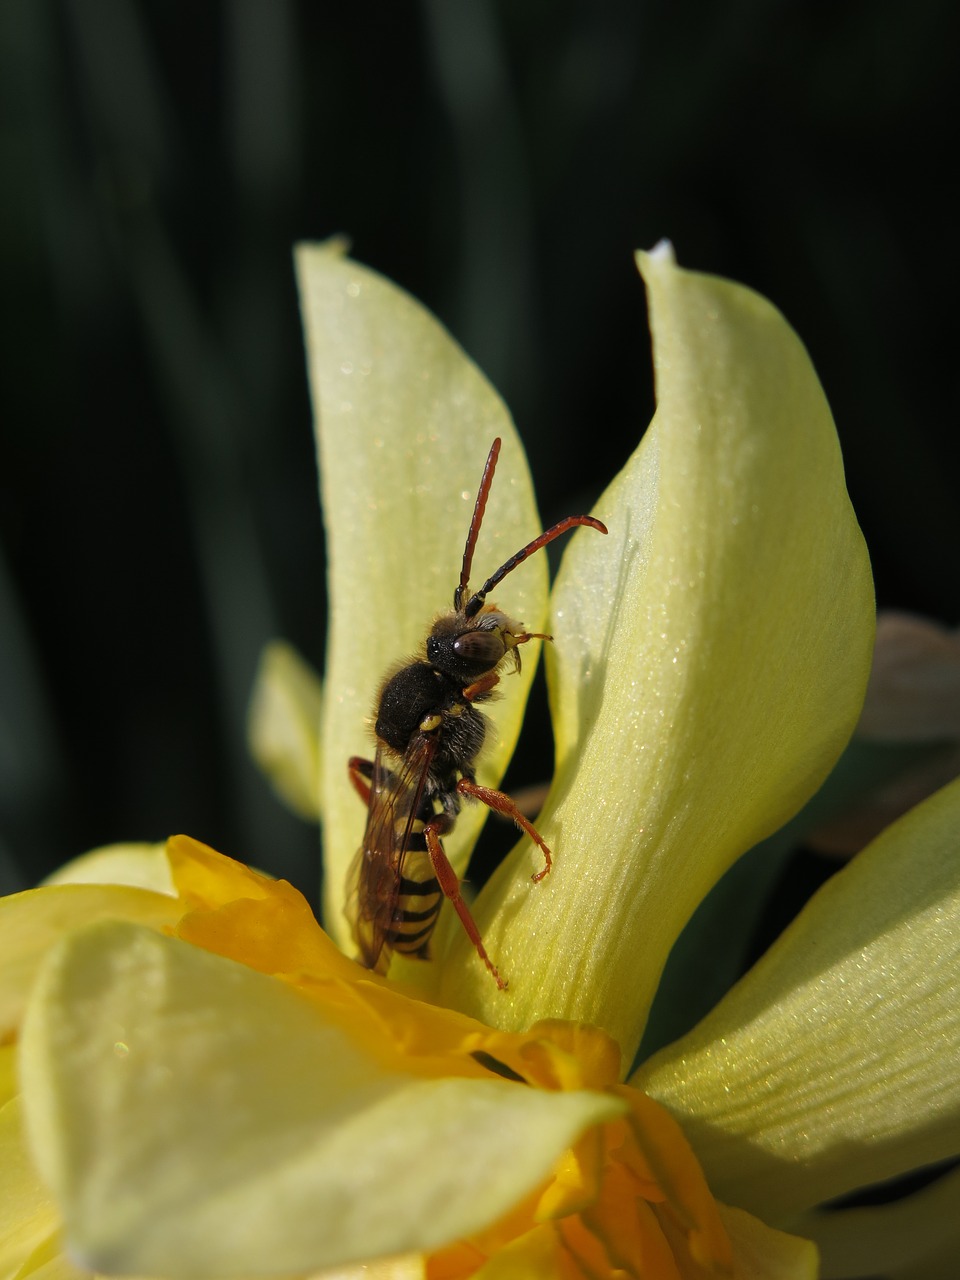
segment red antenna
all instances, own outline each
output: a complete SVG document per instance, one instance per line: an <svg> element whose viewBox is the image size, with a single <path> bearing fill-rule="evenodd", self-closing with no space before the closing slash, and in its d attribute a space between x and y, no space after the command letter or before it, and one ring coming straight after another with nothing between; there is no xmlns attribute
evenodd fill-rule
<svg viewBox="0 0 960 1280"><path fill-rule="evenodd" d="M496 586L514 569L532 554L572 528L578 526L588 526L604 534L608 532L604 524L592 516L571 516L563 519L508 559L483 585L468 601L463 611L467 618L475 616L481 608L488 593Z"/></svg>
<svg viewBox="0 0 960 1280"><path fill-rule="evenodd" d="M486 461L465 547L459 584L455 592L454 607L458 612L462 611L467 618L472 618L480 611L487 595L511 572L528 557L572 528L579 526L588 526L604 534L608 532L603 523L591 516L571 516L561 520L508 559L463 605L463 597L467 592L474 551L500 451L501 442L498 437L493 442Z"/></svg>
<svg viewBox="0 0 960 1280"><path fill-rule="evenodd" d="M463 597L467 591L475 547L479 533L501 446L501 438L496 438L493 442L487 457L464 550L460 580L454 596L454 609L460 611Z"/></svg>

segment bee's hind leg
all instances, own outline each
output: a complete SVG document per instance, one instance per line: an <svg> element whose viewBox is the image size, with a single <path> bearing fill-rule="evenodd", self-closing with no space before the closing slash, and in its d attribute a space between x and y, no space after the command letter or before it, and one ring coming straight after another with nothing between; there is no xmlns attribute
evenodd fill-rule
<svg viewBox="0 0 960 1280"><path fill-rule="evenodd" d="M490 958L483 944L479 930L461 894L460 882L445 853L440 838L440 831L447 829L448 821L442 816L426 825L423 831L435 876L442 892L454 908L464 929L474 946L479 956L490 972L501 991L506 990L507 984Z"/></svg>

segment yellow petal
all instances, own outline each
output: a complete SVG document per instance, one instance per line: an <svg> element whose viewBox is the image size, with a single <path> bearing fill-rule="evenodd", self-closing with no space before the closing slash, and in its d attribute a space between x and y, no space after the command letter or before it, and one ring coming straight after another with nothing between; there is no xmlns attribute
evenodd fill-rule
<svg viewBox="0 0 960 1280"><path fill-rule="evenodd" d="M309 914L309 909L302 895L287 882L275 879L217 851L190 836L176 834L167 840L166 851L177 894L192 909L211 910L246 900L263 901L279 897L295 901L300 911Z"/></svg>
<svg viewBox="0 0 960 1280"><path fill-rule="evenodd" d="M825 885L763 959L690 1034L658 1053L633 1080L678 1117L717 1194L772 1221L785 1221L814 1204L960 1153L960 785L957 781L906 816Z"/></svg>
<svg viewBox="0 0 960 1280"><path fill-rule="evenodd" d="M54 1232L36 1247L11 1280L93 1280L90 1273L75 1266L62 1250L62 1243L59 1232Z"/></svg>
<svg viewBox="0 0 960 1280"><path fill-rule="evenodd" d="M27 1260L34 1249L56 1229L59 1219L55 1205L34 1170L23 1143L20 1099L13 1098L0 1108L0 1276L11 1276ZM9 1049L0 1053L9 1054Z"/></svg>
<svg viewBox="0 0 960 1280"><path fill-rule="evenodd" d="M811 1241L773 1229L744 1211L720 1204L720 1216L733 1248L734 1258L733 1280L816 1280L820 1273L817 1248Z"/></svg>
<svg viewBox="0 0 960 1280"><path fill-rule="evenodd" d="M555 870L533 891L516 861L506 864L479 897L475 910L488 949L511 979L508 993L463 986L457 970L468 948L456 939L443 998L479 1016L515 1028L549 1015L596 1023L612 1034L631 1061L669 948L703 895L740 854L781 825L818 788L853 730L869 671L873 630L873 592L865 547L847 496L836 432L820 385L801 342L772 305L740 285L680 270L662 254L641 259L650 297L658 396L657 414L638 451L593 511L610 529L606 539L584 531L570 541L553 594L549 662L558 760L556 782L538 828L555 852Z"/></svg>
<svg viewBox="0 0 960 1280"><path fill-rule="evenodd" d="M315 1277L315 1280L423 1280L425 1272L423 1259L421 1255L411 1254L400 1257L371 1262L343 1268L326 1269Z"/></svg>
<svg viewBox="0 0 960 1280"><path fill-rule="evenodd" d="M350 936L342 917L345 874L362 836L366 814L347 780L346 763L350 755L372 756L370 724L377 688L388 669L419 651L435 613L450 608L485 457L494 437L501 436L503 447L474 561L476 585L541 530L526 463L506 407L470 360L428 312L386 279L346 258L339 244L300 246L297 266L317 434L324 516L327 529L331 620L325 676L321 799L326 870L325 920L329 931L346 947ZM503 680L504 697L489 708L494 725L480 765L480 781L496 784L514 747L536 658L536 645L530 645L520 674ZM505 582L496 599L511 616L540 631L546 607L546 560L536 555ZM447 843L448 855L461 870L486 813L481 805L467 809Z"/></svg>
<svg viewBox="0 0 960 1280"><path fill-rule="evenodd" d="M319 817L321 682L316 673L293 647L276 640L264 649L256 676L248 718L248 739L251 753L261 770L267 775L281 799L299 816L314 821Z"/></svg>
<svg viewBox="0 0 960 1280"><path fill-rule="evenodd" d="M70 1254L94 1271L170 1277L236 1277L289 1274L437 1247L489 1224L544 1180L559 1155L587 1128L620 1112L617 1100L592 1093L548 1093L494 1079L428 1079L386 1069L289 986L220 957L129 924L106 923L73 934L48 958L24 1023L21 1062L25 1113L35 1161L61 1207Z"/></svg>
<svg viewBox="0 0 960 1280"><path fill-rule="evenodd" d="M135 920L159 929L175 924L184 909L175 898L141 889L108 884L66 884L28 891L0 899L0 1042L15 1034L37 969L48 949L70 930L96 920L109 918Z"/></svg>
<svg viewBox="0 0 960 1280"><path fill-rule="evenodd" d="M15 1048L12 1042L4 1046L0 1046L0 1106L4 1106L9 1101L16 1096L18 1089L18 1084L16 1075Z"/></svg>
<svg viewBox="0 0 960 1280"><path fill-rule="evenodd" d="M630 1105L631 1133L637 1145L634 1157L624 1154L634 1174L645 1184L651 1182L660 1188L678 1225L682 1228L691 1255L706 1266L713 1262L719 1274L729 1259L729 1244L720 1222L716 1202L682 1131L673 1118L642 1093L623 1089L621 1094Z"/></svg>
<svg viewBox="0 0 960 1280"><path fill-rule="evenodd" d="M570 1269L569 1259L564 1257L561 1261L556 1228L551 1227L538 1227L501 1248L474 1273L474 1280L572 1280L579 1280L577 1274Z"/></svg>
<svg viewBox="0 0 960 1280"><path fill-rule="evenodd" d="M154 843L117 843L91 851L64 864L44 880L44 886L71 884L102 884L123 885L151 890L157 893L174 895L174 888L166 851L166 842Z"/></svg>

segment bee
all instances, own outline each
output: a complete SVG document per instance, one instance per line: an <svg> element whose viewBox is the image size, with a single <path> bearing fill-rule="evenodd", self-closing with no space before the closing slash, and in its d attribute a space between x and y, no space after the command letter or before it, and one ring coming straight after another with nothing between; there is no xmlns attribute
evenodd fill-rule
<svg viewBox="0 0 960 1280"><path fill-rule="evenodd" d="M452 612L438 615L427 635L422 655L390 674L381 685L376 707L374 761L352 756L348 762L349 779L368 809L364 838L347 874L347 913L362 965L384 974L393 953L425 960L444 897L450 901L477 953L502 991L507 985L487 953L479 931L462 896L459 881L443 850L442 837L452 830L464 799L477 800L512 821L540 847L544 866L531 876L537 884L550 872L553 857L546 843L508 795L476 782L475 767L489 724L479 705L489 700L506 663L518 674L521 668L520 645L553 637L528 631L485 598L526 558L572 528L583 525L607 534L604 524L590 516L567 516L513 555L472 594L468 585L473 557L502 442L496 438L487 457L465 545L459 582L454 592Z"/></svg>

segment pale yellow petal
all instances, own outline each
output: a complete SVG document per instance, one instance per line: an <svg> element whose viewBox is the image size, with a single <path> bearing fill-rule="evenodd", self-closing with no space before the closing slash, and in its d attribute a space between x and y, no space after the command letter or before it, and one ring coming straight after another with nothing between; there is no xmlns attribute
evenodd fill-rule
<svg viewBox="0 0 960 1280"><path fill-rule="evenodd" d="M594 1022L615 1036L630 1063L665 959L682 926L710 887L740 854L781 825L818 788L853 730L868 676L873 636L873 596L867 554L846 492L839 447L830 411L805 349L771 304L740 285L683 271L662 255L642 260L650 297L658 396L657 414L636 454L593 510L611 531L606 539L582 530L565 552L552 600L550 664L558 758L557 778L538 828L556 854L554 871L531 891L528 850L506 865L481 894L475 909L488 948L511 981L507 995L461 981L470 946L455 942L444 998L485 1019L515 1028L547 1015Z"/></svg>
<svg viewBox="0 0 960 1280"><path fill-rule="evenodd" d="M817 1280L820 1274L817 1248L811 1241L772 1228L743 1210L719 1204L720 1216L729 1237L734 1256L733 1280Z"/></svg>
<svg viewBox="0 0 960 1280"><path fill-rule="evenodd" d="M319 817L321 681L315 671L291 645L275 640L264 649L256 676L248 718L248 739L251 753L260 768L268 777L282 800L299 816L314 821Z"/></svg>
<svg viewBox="0 0 960 1280"><path fill-rule="evenodd" d="M620 1112L616 1099L593 1093L549 1093L497 1080L416 1078L385 1069L288 985L181 942L133 925L108 923L72 934L47 960L23 1024L21 1063L24 1107L35 1160L61 1207L70 1256L95 1271L183 1278L285 1275L433 1248L470 1234L497 1219L546 1177L557 1158L585 1129Z"/></svg>
<svg viewBox="0 0 960 1280"><path fill-rule="evenodd" d="M763 959L692 1032L651 1059L632 1081L667 1106L679 1119L717 1194L771 1221L786 1221L809 1206L960 1153L960 785L957 781L906 816L825 885Z"/></svg>
<svg viewBox="0 0 960 1280"><path fill-rule="evenodd" d="M424 1260L422 1255L411 1254L400 1257L329 1269L299 1278L299 1280L425 1280ZM74 1265L62 1250L58 1232L37 1248L20 1270L8 1280L98 1280L97 1275ZM255 1280L255 1277L237 1277L237 1280ZM128 1276L127 1280L136 1280Z"/></svg>
<svg viewBox="0 0 960 1280"><path fill-rule="evenodd" d="M153 843L140 842L114 844L96 849L71 860L49 875L43 882L44 886L71 884L101 884L124 885L173 896L175 891L166 851L166 842Z"/></svg>
<svg viewBox="0 0 960 1280"><path fill-rule="evenodd" d="M18 1085L16 1073L15 1045L12 1041L0 1047L0 1106L3 1106L13 1098L18 1093Z"/></svg>
<svg viewBox="0 0 960 1280"><path fill-rule="evenodd" d="M423 1255L409 1254L398 1257L363 1263L342 1268L326 1269L307 1280L423 1280L425 1273L425 1261Z"/></svg>
<svg viewBox="0 0 960 1280"><path fill-rule="evenodd" d="M108 884L67 884L32 890L0 899L0 1042L15 1035L37 968L50 947L70 930L99 919L119 919L136 920L158 929L175 924L184 909L175 898L138 888Z"/></svg>
<svg viewBox="0 0 960 1280"><path fill-rule="evenodd" d="M38 1246L58 1225L59 1217L53 1201L37 1175L24 1145L20 1103L19 1099L13 1098L0 1108L0 1276L11 1276L22 1266Z"/></svg>
<svg viewBox="0 0 960 1280"><path fill-rule="evenodd" d="M373 756L372 720L377 689L386 672L420 650L434 615L452 606L464 545L487 452L495 436L504 443L474 562L475 587L540 530L528 469L507 409L473 363L426 310L389 281L345 257L340 244L301 245L296 256L319 452L322 502L327 533L331 616L325 675L321 801L326 869L325 923L343 946L350 936L342 917L345 873L361 839L366 814L346 778L349 755ZM536 658L536 644L525 651L522 674L503 679L503 698L489 707L494 725L480 767L480 780L495 784L513 751ZM495 597L505 610L534 630L542 630L547 588L546 557L536 556L509 577ZM470 806L446 844L452 860L461 870L485 815L482 805Z"/></svg>
<svg viewBox="0 0 960 1280"><path fill-rule="evenodd" d="M10 1274L9 1280L94 1280L90 1273L79 1269L62 1252L59 1231L53 1231L39 1243L15 1273Z"/></svg>

